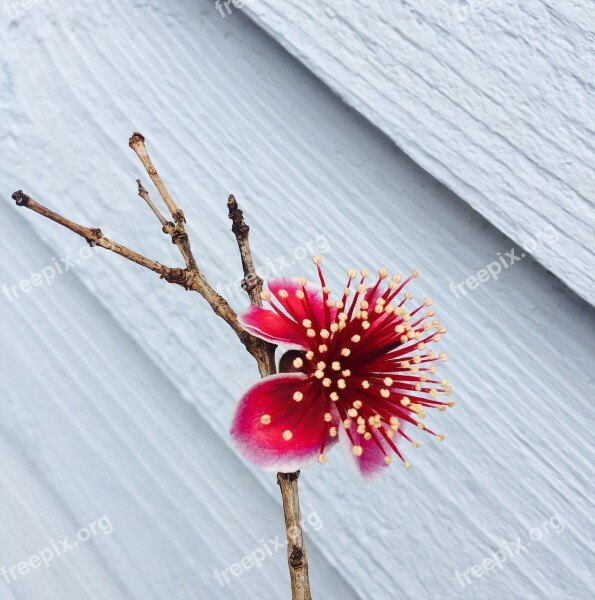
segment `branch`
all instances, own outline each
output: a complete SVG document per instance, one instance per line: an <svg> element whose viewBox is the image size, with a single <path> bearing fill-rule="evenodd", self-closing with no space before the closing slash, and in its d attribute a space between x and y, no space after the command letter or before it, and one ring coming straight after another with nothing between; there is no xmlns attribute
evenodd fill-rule
<svg viewBox="0 0 595 600"><path fill-rule="evenodd" d="M137 180L139 196L143 199L160 222L163 232L169 235L183 257L187 268L169 267L148 258L106 237L99 228L90 228L76 223L56 213L34 200L22 191L17 191L12 196L18 206L27 208L61 225L85 239L90 245L102 247L154 272L167 281L179 285L188 290L197 292L206 300L217 315L227 322L251 355L255 358L262 378L276 373L275 356L276 346L253 336L243 329L236 314L225 299L214 290L200 270L192 252L188 235L185 229L186 220L182 211L177 206L163 183L146 150L144 136L135 132L128 143L139 157L171 215L173 222L166 219L152 200L140 180ZM308 565L301 523L297 480L298 473L279 473L277 479L282 493L288 542L288 556L293 600L311 600L308 572ZM249 228L234 196L230 196L228 202L229 215L240 253L244 276L242 286L246 291L252 304L262 306L261 294L263 281L256 273L249 243Z"/></svg>
<svg viewBox="0 0 595 600"><path fill-rule="evenodd" d="M117 254L128 260L159 274L161 278L189 290L198 292L209 304L215 313L229 324L240 340L256 359L257 348L259 340L246 332L240 324L236 314L224 298L219 295L210 285L206 279L198 270L167 267L156 261L150 259L106 237L99 228L90 228L76 223L58 214L39 203L20 190L11 195L18 206L27 208L61 225L82 237L92 246L99 246Z"/></svg>
<svg viewBox="0 0 595 600"><path fill-rule="evenodd" d="M305 547L300 510L298 486L299 471L294 473L277 473L277 481L281 490L287 538L287 553L293 600L311 600L307 555ZM230 195L228 201L229 217L232 221L232 229L239 247L244 276L242 287L247 293L252 304L262 306L262 300L260 295L263 285L263 281L256 273L249 242L249 227L245 222L243 215L234 196ZM276 371L274 352L276 347L260 339L257 349L259 368L262 377L273 375Z"/></svg>

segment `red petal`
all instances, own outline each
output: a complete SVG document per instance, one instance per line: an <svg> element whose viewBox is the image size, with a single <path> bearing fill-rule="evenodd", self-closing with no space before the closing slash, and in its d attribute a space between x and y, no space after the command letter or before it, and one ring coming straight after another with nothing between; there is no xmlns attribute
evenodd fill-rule
<svg viewBox="0 0 595 600"><path fill-rule="evenodd" d="M288 278L277 278L268 282L268 288L283 307L300 325L304 319L314 320L313 326L317 331L324 327L324 306L322 298L322 291L312 284L301 285L295 280ZM305 299L299 299L295 293L299 291L305 293ZM286 298L279 294L283 290L288 293Z"/></svg>
<svg viewBox="0 0 595 600"><path fill-rule="evenodd" d="M265 309L252 305L238 317L241 324L247 331L256 336L265 340L275 343L307 350L309 347L304 335L304 328L299 326L288 319L281 316L272 310Z"/></svg>
<svg viewBox="0 0 595 600"><path fill-rule="evenodd" d="M292 472L302 468L315 460L319 455L323 438L327 436L326 447L330 448L337 439L328 437L328 428L337 422L327 423L323 418L330 402L321 393L318 385L302 373L291 373L274 375L263 379L256 384L243 396L234 415L230 431L233 445L242 456L265 470ZM295 402L294 392L300 392L304 395L301 401ZM291 431L291 439L285 439L283 433Z"/></svg>
<svg viewBox="0 0 595 600"><path fill-rule="evenodd" d="M354 443L353 444L342 424L339 430L339 441L347 461L351 468L364 480L369 482L381 475L383 470L389 466L385 458L393 452L379 432L374 429L372 434L383 448L382 450L374 439L366 440L363 435L357 434L357 425L353 422L349 430ZM355 456L353 452L354 445L360 446L363 450L362 456Z"/></svg>

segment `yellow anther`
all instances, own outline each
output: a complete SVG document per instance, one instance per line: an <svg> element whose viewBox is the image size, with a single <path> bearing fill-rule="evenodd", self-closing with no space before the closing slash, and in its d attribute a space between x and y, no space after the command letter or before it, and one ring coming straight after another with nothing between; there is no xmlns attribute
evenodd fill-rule
<svg viewBox="0 0 595 600"><path fill-rule="evenodd" d="M412 447L415 449L419 448L420 445L419 442L415 441L412 443Z"/></svg>
<svg viewBox="0 0 595 600"><path fill-rule="evenodd" d="M369 302L365 300L362 300L360 304L360 308L363 310L367 310L369 307Z"/></svg>
<svg viewBox="0 0 595 600"><path fill-rule="evenodd" d="M330 337L330 333L328 330L324 329L323 328L320 332L320 336L324 339L328 339Z"/></svg>
<svg viewBox="0 0 595 600"><path fill-rule="evenodd" d="M328 388L329 387L331 386L332 382L333 381L329 378L324 378L322 382L323 386Z"/></svg>
<svg viewBox="0 0 595 600"><path fill-rule="evenodd" d="M349 377L351 375L351 371L348 369L346 369L342 371L343 378L344 377Z"/></svg>
<svg viewBox="0 0 595 600"><path fill-rule="evenodd" d="M337 323L332 323L330 326L330 331L334 333L338 331L339 327Z"/></svg>
<svg viewBox="0 0 595 600"><path fill-rule="evenodd" d="M391 457L390 456L386 456L385 455L384 460L387 464L391 464L393 461Z"/></svg>
<svg viewBox="0 0 595 600"><path fill-rule="evenodd" d="M262 300L266 301L270 300L271 296L270 292L268 291L261 291L260 296Z"/></svg>
<svg viewBox="0 0 595 600"><path fill-rule="evenodd" d="M337 428L333 426L329 430L329 435L332 437L336 437L337 435Z"/></svg>
<svg viewBox="0 0 595 600"><path fill-rule="evenodd" d="M386 431L386 434L391 440L394 436L394 431L391 429L390 429Z"/></svg>
<svg viewBox="0 0 595 600"><path fill-rule="evenodd" d="M393 385L393 379L387 376L388 377L385 377L383 381L385 385L389 387Z"/></svg>
<svg viewBox="0 0 595 600"><path fill-rule="evenodd" d="M326 455L322 454L321 453L318 457L318 462L323 465L327 463L327 459Z"/></svg>
<svg viewBox="0 0 595 600"><path fill-rule="evenodd" d="M332 420L332 416L331 413L328 412L324 414L324 418L325 422L330 422Z"/></svg>
<svg viewBox="0 0 595 600"><path fill-rule="evenodd" d="M306 333L308 337L312 338L316 337L316 333L314 329L309 328Z"/></svg>
<svg viewBox="0 0 595 600"><path fill-rule="evenodd" d="M352 422L351 420L347 418L348 419L343 420L343 425L345 429L349 429L351 426Z"/></svg>
<svg viewBox="0 0 595 600"><path fill-rule="evenodd" d="M357 400L353 402L353 406L354 408L359 410L362 406L363 404L361 400Z"/></svg>
<svg viewBox="0 0 595 600"><path fill-rule="evenodd" d="M337 300L334 305L338 310L340 310L344 308L344 304L341 300Z"/></svg>
<svg viewBox="0 0 595 600"><path fill-rule="evenodd" d="M429 395L433 398L436 398L438 395L438 393L436 389L432 389L429 391Z"/></svg>
<svg viewBox="0 0 595 600"><path fill-rule="evenodd" d="M337 387L340 389L345 389L346 387L346 383L344 379L341 379L337 380Z"/></svg>
<svg viewBox="0 0 595 600"><path fill-rule="evenodd" d="M320 353L324 353L328 350L328 346L326 344L323 344L319 345L318 349Z"/></svg>
<svg viewBox="0 0 595 600"><path fill-rule="evenodd" d="M348 416L352 418L356 418L358 414L358 411L354 408L349 408L347 412Z"/></svg>
<svg viewBox="0 0 595 600"><path fill-rule="evenodd" d="M411 403L410 399L406 396L403 396L403 397L400 402L402 406L409 406Z"/></svg>
<svg viewBox="0 0 595 600"><path fill-rule="evenodd" d="M263 425L267 425L271 423L271 417L269 414L265 414L261 417L260 421Z"/></svg>
<svg viewBox="0 0 595 600"><path fill-rule="evenodd" d="M351 268L352 269L349 269L347 273L348 273L349 278L353 279L357 276L357 272L355 269Z"/></svg>
<svg viewBox="0 0 595 600"><path fill-rule="evenodd" d="M305 297L305 295L303 291L301 290L296 290L295 293L296 297L301 300L303 300Z"/></svg>
<svg viewBox="0 0 595 600"><path fill-rule="evenodd" d="M279 289L278 296L280 297L286 299L289 295L287 291L283 289L281 289L280 291Z"/></svg>
<svg viewBox="0 0 595 600"><path fill-rule="evenodd" d="M320 265L322 261L322 257L317 255L315 256L313 256L312 260L315 265Z"/></svg>
<svg viewBox="0 0 595 600"><path fill-rule="evenodd" d="M367 380L363 380L365 381L362 381L361 385L364 389L368 389L370 386L369 382Z"/></svg>
<svg viewBox="0 0 595 600"><path fill-rule="evenodd" d="M351 354L351 350L348 348L343 348L341 351L341 355L344 357L347 357Z"/></svg>
<svg viewBox="0 0 595 600"><path fill-rule="evenodd" d="M448 360L448 357L446 353L441 353L439 356L440 361L445 362Z"/></svg>
<svg viewBox="0 0 595 600"><path fill-rule="evenodd" d="M390 395L390 391L387 389L381 389L380 391L380 395L384 398L388 398Z"/></svg>
<svg viewBox="0 0 595 600"><path fill-rule="evenodd" d="M444 435L440 434L439 433L436 437L439 442L445 441L443 440L445 439Z"/></svg>
<svg viewBox="0 0 595 600"><path fill-rule="evenodd" d="M364 435L366 431L365 425L359 425L357 428L357 433L361 435Z"/></svg>
<svg viewBox="0 0 595 600"><path fill-rule="evenodd" d="M351 340L353 343L357 343L361 340L361 336L357 334L356 334L352 336Z"/></svg>
<svg viewBox="0 0 595 600"><path fill-rule="evenodd" d="M312 327L312 323L310 319L305 319L302 321L302 325L306 328L310 328Z"/></svg>
<svg viewBox="0 0 595 600"><path fill-rule="evenodd" d="M292 363L295 368L300 368L302 367L304 363L302 359L303 358L297 357L293 360L293 363Z"/></svg>
<svg viewBox="0 0 595 600"><path fill-rule="evenodd" d="M345 286L343 293L345 297L348 297L350 294L350 289L346 287Z"/></svg>
<svg viewBox="0 0 595 600"><path fill-rule="evenodd" d="M306 352L306 355L305 355L308 360L312 360L314 357L314 352L310 350Z"/></svg>
<svg viewBox="0 0 595 600"><path fill-rule="evenodd" d="M304 286L306 285L306 278L302 276L297 278L297 281L299 285Z"/></svg>
<svg viewBox="0 0 595 600"><path fill-rule="evenodd" d="M331 364L331 368L336 371L340 371L341 369L341 365L339 361L335 361Z"/></svg>
<svg viewBox="0 0 595 600"><path fill-rule="evenodd" d="M293 400L297 402L299 402L303 400L303 393L299 391L295 391L293 395Z"/></svg>
<svg viewBox="0 0 595 600"><path fill-rule="evenodd" d="M424 305L428 306L432 305L433 301L428 297L426 297L423 302L424 304Z"/></svg>
<svg viewBox="0 0 595 600"><path fill-rule="evenodd" d="M339 396L338 396L337 392L333 391L332 393L331 391L329 398L330 396L331 401L335 402L339 400Z"/></svg>
<svg viewBox="0 0 595 600"><path fill-rule="evenodd" d="M372 438L372 434L371 433L366 431L363 435L364 439L368 441L369 440Z"/></svg>
<svg viewBox="0 0 595 600"><path fill-rule="evenodd" d="M366 288L363 284L359 284L356 289L356 290L358 294L362 294L365 292Z"/></svg>
<svg viewBox="0 0 595 600"><path fill-rule="evenodd" d="M405 468L408 469L410 468L410 464L407 460L404 464Z"/></svg>
<svg viewBox="0 0 595 600"><path fill-rule="evenodd" d="M353 454L358 457L362 455L363 453L363 448L360 446L353 446Z"/></svg>
<svg viewBox="0 0 595 600"><path fill-rule="evenodd" d="M317 379L323 379L325 374L324 375L324 371L321 370L317 370L314 374Z"/></svg>
<svg viewBox="0 0 595 600"><path fill-rule="evenodd" d="M387 269L383 267L378 270L378 274L380 278L381 279L385 279L388 275Z"/></svg>
<svg viewBox="0 0 595 600"><path fill-rule="evenodd" d="M455 406L455 402L453 401L449 401L447 404L448 407L452 407Z"/></svg>
<svg viewBox="0 0 595 600"><path fill-rule="evenodd" d="M326 363L322 361L319 361L317 364L317 369L322 370L324 370L326 367Z"/></svg>
<svg viewBox="0 0 595 600"><path fill-rule="evenodd" d="M396 274L391 277L391 281L396 282L396 283L400 282L401 278L401 276L397 274Z"/></svg>
<svg viewBox="0 0 595 600"><path fill-rule="evenodd" d="M362 329L367 330L370 326L370 325L369 321L363 321L361 325L362 327Z"/></svg>
<svg viewBox="0 0 595 600"><path fill-rule="evenodd" d="M293 435L293 433L289 430L285 430L282 435L282 436L285 441L288 441L292 439Z"/></svg>
<svg viewBox="0 0 595 600"><path fill-rule="evenodd" d="M432 339L433 339L434 342L439 342L441 339L441 335L439 334L435 334Z"/></svg>
<svg viewBox="0 0 595 600"><path fill-rule="evenodd" d="M414 269L412 272L412 276L413 278L417 278L419 275L418 271Z"/></svg>
<svg viewBox="0 0 595 600"><path fill-rule="evenodd" d="M421 361L421 357L417 355L413 357L413 363L415 364L419 364Z"/></svg>
<svg viewBox="0 0 595 600"><path fill-rule="evenodd" d="M390 418L390 423L391 427L393 430L397 430L399 427L399 419L396 417L394 416Z"/></svg>
<svg viewBox="0 0 595 600"><path fill-rule="evenodd" d="M425 429L425 424L422 422L418 422L417 424L418 428L423 429Z"/></svg>

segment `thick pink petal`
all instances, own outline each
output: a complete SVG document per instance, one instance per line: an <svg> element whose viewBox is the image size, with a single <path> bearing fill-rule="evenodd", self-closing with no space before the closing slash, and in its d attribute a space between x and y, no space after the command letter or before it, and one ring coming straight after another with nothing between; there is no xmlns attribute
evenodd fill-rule
<svg viewBox="0 0 595 600"><path fill-rule="evenodd" d="M307 350L309 348L304 333L304 329L291 321L287 318L282 317L271 309L264 309L253 305L238 316L241 324L246 330L257 337L273 343Z"/></svg>
<svg viewBox="0 0 595 600"><path fill-rule="evenodd" d="M287 278L277 278L268 282L268 288L285 310L300 324L305 319L314 320L313 324L315 329L319 330L324 327L324 307L321 289L312 284L308 283L304 286L300 285L295 279ZM295 292L304 292L305 298L301 300ZM282 293L284 290L288 294L286 296Z"/></svg>
<svg viewBox="0 0 595 600"><path fill-rule="evenodd" d="M327 435L328 427L334 423L327 424L324 417L329 402L322 396L319 385L302 373L291 373L274 375L263 379L253 386L240 401L233 418L230 432L233 445L242 456L265 470L292 472L302 468L315 460L319 455L323 436L328 437L326 447L329 448L336 440ZM298 403L293 397L297 391L304 395ZM290 440L283 436L284 432L291 432Z"/></svg>
<svg viewBox="0 0 595 600"><path fill-rule="evenodd" d="M394 453L384 439L376 430L373 434L384 450L384 452L373 439L366 440L363 435L358 434L356 425L353 422L349 431L355 444L361 446L364 452L359 457L353 454L353 445L344 427L339 427L339 441L347 461L350 466L361 478L367 482L371 481L378 477L389 465L384 458Z"/></svg>

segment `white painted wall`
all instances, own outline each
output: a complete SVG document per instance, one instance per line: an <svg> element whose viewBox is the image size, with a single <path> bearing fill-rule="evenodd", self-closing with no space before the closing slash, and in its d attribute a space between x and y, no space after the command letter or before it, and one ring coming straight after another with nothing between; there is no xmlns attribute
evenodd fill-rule
<svg viewBox="0 0 595 600"><path fill-rule="evenodd" d="M362 487L335 450L327 466L304 470L302 480L304 512L317 511L325 526L308 537L315 598L543 598L584 599L593 597L592 428L593 309L528 256L458 300L449 289L513 247L513 242L420 168L237 11L223 20L210 1L176 0L168 4L84 0L70 4L41 4L1 26L0 221L0 285L17 282L82 246L71 234L13 206L8 195L19 187L54 208L166 263L179 259L135 193L134 179L143 173L126 143L132 129L144 132L161 173L185 212L205 273L224 287L241 276L225 208L227 193L237 194L253 227L253 241L258 265L286 256L288 275L312 274L310 263L295 260L295 250L318 238L333 286L350 266L420 269L415 295L431 295L446 326L447 374L455 389L456 409L430 418L448 438L442 446L423 439L409 472L396 466L381 482ZM282 552L221 589L212 576L284 529L275 478L244 463L231 450L226 429L236 401L258 373L231 333L199 299L134 268L117 257L98 252L72 271L12 302L1 295L0 429L3 475L0 485L0 566L14 564L106 513L115 529L9 586L0 579L0 599L107 598L288 598L288 584ZM462 588L453 578L495 551L502 539L528 541L528 532L556 514L565 522L565 531L546 536L499 570ZM246 302L239 291L231 301L240 310Z"/></svg>
<svg viewBox="0 0 595 600"><path fill-rule="evenodd" d="M590 0L559 2L548 0L390 0L301 0L287 3L273 0L246 0L244 11L353 107L378 127L421 166L445 184L590 303L595 301L593 238L595 219L593 188L595 177L593 76L595 60L595 4ZM549 225L556 227L561 239L555 246L531 245L535 232Z"/></svg>

